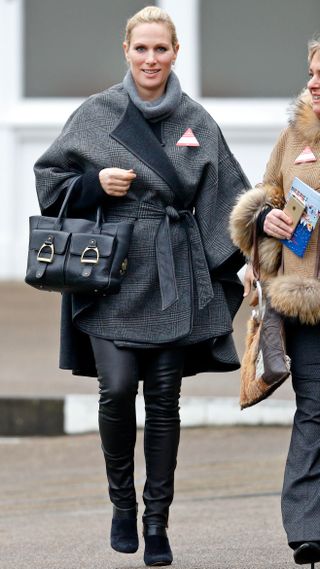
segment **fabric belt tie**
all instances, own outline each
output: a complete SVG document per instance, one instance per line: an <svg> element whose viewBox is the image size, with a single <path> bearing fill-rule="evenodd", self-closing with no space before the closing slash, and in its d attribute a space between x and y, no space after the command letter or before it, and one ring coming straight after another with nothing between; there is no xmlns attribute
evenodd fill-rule
<svg viewBox="0 0 320 569"><path fill-rule="evenodd" d="M168 308L178 300L178 295L172 249L170 229L170 224L176 221L183 220L187 233L190 245L193 273L196 282L199 310L203 309L214 297L210 276L198 226L194 217L190 210L177 210L171 206L165 207L165 216L159 226L156 237L156 253L162 303L162 310Z"/></svg>
<svg viewBox="0 0 320 569"><path fill-rule="evenodd" d="M145 203L140 203L138 207L128 205L124 203L124 206L110 209L108 213L123 216L129 216L137 219L144 218L163 218L160 223L157 232L155 242L158 273L162 304L162 311L173 305L178 299L178 295L171 239L171 234L170 227L171 223L182 221L186 230L191 252L192 275L195 279L198 301L198 306L201 311L214 297L210 274L203 248L201 237L197 223L191 211L189 210L177 210L172 206L168 206L164 208Z"/></svg>

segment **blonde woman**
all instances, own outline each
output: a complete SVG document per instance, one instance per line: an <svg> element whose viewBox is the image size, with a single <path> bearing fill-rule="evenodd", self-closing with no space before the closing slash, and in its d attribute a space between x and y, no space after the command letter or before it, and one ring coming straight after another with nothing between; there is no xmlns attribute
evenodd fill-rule
<svg viewBox="0 0 320 569"><path fill-rule="evenodd" d="M119 552L132 553L138 549L137 516L137 500L134 482L134 452L136 436L135 401L139 380L143 380L146 415L144 437L146 480L143 493L145 507L143 515L144 559L146 565L170 565L173 558L167 535L169 509L174 493L174 478L180 434L179 399L182 376L209 370L232 370L239 366L231 336L233 317L241 301L242 289L236 274L243 262L243 257L232 243L227 231L227 222L235 198L248 184L242 171L229 149L216 123L202 107L181 91L179 80L171 69L180 51L174 24L168 15L157 7L146 7L128 21L123 49L129 68L123 82L89 98L69 119L61 134L35 165L37 189L42 213L55 216L72 178L79 176L73 195L71 213L79 217L93 217L98 204L102 205L106 221L134 220L134 229L128 257L128 269L119 293L98 299L64 294L62 308L61 367L79 374L98 377L100 390L99 425L113 511L111 530L111 546Z"/></svg>

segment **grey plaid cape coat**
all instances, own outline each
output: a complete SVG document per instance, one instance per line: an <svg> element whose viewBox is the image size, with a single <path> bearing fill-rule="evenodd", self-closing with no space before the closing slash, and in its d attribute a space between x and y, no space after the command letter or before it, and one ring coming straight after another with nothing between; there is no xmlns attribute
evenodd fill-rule
<svg viewBox="0 0 320 569"><path fill-rule="evenodd" d="M188 345L184 376L206 371L226 371L239 368L239 363L232 337L232 320L241 303L242 287L236 273L244 263L242 256L230 240L228 229L229 215L238 194L249 187L249 182L228 147L217 124L203 108L184 93L175 111L161 123L161 143L130 98L121 83L90 97L72 114L59 136L35 164L36 185L42 213L52 212L74 176L81 174L84 178L106 167L133 168L137 176L125 198L111 198L100 189L99 199L103 206L106 220L136 219L128 259L128 271L119 293L99 300L78 295L64 294L62 301L60 366L79 375L97 376L88 334L112 339L120 346L149 347L174 345ZM200 146L177 146L178 141L188 128L192 130ZM81 217L92 217L95 208L88 208Z"/></svg>

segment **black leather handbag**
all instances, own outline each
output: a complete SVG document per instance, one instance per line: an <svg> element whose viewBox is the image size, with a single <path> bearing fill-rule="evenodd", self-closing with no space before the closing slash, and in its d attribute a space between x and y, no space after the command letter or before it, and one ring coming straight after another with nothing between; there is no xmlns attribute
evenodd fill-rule
<svg viewBox="0 0 320 569"><path fill-rule="evenodd" d="M76 177L71 183L57 217L33 216L29 219L30 228L27 267L25 282L30 285L40 290L89 294L98 295L105 295L118 292L127 270L128 261L127 257L134 223L125 221L110 223L102 220L102 208L98 207L95 221L83 219L70 218L66 216L68 201L77 179Z"/></svg>

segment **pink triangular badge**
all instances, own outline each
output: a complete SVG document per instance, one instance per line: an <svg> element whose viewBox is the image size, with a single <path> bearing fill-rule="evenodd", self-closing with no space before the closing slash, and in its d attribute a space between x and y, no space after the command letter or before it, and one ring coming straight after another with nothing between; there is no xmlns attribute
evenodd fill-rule
<svg viewBox="0 0 320 569"><path fill-rule="evenodd" d="M196 147L200 146L200 145L193 132L191 128L188 128L175 145L180 146L191 146Z"/></svg>
<svg viewBox="0 0 320 569"><path fill-rule="evenodd" d="M296 159L294 163L297 164L313 162L317 161L317 159L310 147L311 146L306 146L304 149Z"/></svg>

